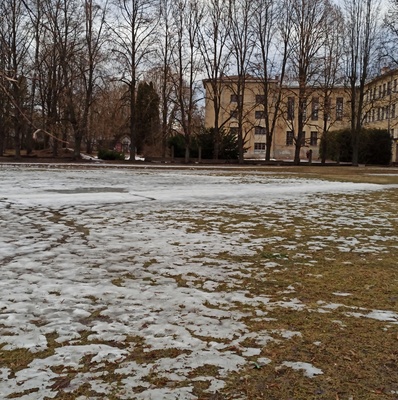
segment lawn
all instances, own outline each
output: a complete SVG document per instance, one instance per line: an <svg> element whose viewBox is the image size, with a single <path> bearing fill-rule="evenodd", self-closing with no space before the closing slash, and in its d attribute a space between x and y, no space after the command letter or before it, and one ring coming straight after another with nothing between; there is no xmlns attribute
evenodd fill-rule
<svg viewBox="0 0 398 400"><path fill-rule="evenodd" d="M0 390L3 399L250 399L306 400L311 399L398 399L398 218L397 214L398 170L393 168L303 167L279 168L157 168L2 165L0 169Z"/></svg>

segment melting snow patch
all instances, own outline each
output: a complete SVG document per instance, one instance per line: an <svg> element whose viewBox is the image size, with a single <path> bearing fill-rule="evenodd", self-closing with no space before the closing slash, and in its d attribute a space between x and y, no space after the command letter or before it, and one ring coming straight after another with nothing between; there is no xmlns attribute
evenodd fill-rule
<svg viewBox="0 0 398 400"><path fill-rule="evenodd" d="M343 304L333 303L327 303L323 301L318 301L317 304L321 306L324 309L331 309L333 310L338 309L338 308L343 306Z"/></svg>
<svg viewBox="0 0 398 400"><path fill-rule="evenodd" d="M332 294L336 296L338 296L345 297L353 295L351 293L337 292L333 292Z"/></svg>
<svg viewBox="0 0 398 400"><path fill-rule="evenodd" d="M362 317L368 318L380 321L391 322L394 324L398 324L398 314L392 311L378 310L374 310L366 314L355 312L349 312L345 314L347 315L357 317L359 318Z"/></svg>
<svg viewBox="0 0 398 400"><path fill-rule="evenodd" d="M272 333L276 333L286 339L290 339L296 336L301 337L303 337L302 336L301 332L296 331L282 330L273 330Z"/></svg>
<svg viewBox="0 0 398 400"><path fill-rule="evenodd" d="M345 325L342 321L338 320L332 320L331 322L336 324L342 327L346 327L348 325Z"/></svg>
<svg viewBox="0 0 398 400"><path fill-rule="evenodd" d="M261 353L261 349L255 348L248 348L243 351L242 350L242 355L246 357L250 357L255 355L259 355Z"/></svg>
<svg viewBox="0 0 398 400"><path fill-rule="evenodd" d="M323 371L318 368L314 367L312 364L304 362L290 362L286 361L281 364L284 366L291 368L295 370L303 370L306 377L312 378L317 375L322 375Z"/></svg>
<svg viewBox="0 0 398 400"><path fill-rule="evenodd" d="M261 366L269 364L273 361L272 360L268 358L264 357L259 357L261 358L258 358L256 362L257 362L257 364Z"/></svg>

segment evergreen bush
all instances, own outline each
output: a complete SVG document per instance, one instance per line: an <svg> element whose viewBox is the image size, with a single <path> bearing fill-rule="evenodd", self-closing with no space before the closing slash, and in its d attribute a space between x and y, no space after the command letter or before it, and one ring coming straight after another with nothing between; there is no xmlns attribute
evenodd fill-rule
<svg viewBox="0 0 398 400"><path fill-rule="evenodd" d="M201 159L214 159L214 148L216 137L216 133L214 128L203 128L191 141L190 152L190 157L195 158L199 157L199 147L201 147ZM219 147L219 151L218 158L228 160L237 159L239 154L238 147L237 138L235 134L224 130L220 130ZM174 157L181 158L185 156L185 139L183 134L176 134L168 140L169 147L174 146Z"/></svg>
<svg viewBox="0 0 398 400"><path fill-rule="evenodd" d="M98 152L98 158L104 160L124 160L125 158L124 154L116 151L115 150L105 149L100 149Z"/></svg>
<svg viewBox="0 0 398 400"><path fill-rule="evenodd" d="M391 162L391 152L392 140L390 135L387 130L377 129L362 129L360 133L359 142L359 147L358 162L362 164L387 165ZM320 149L321 157L324 146L323 140L326 140L326 158L336 161L347 162L352 162L352 133L350 129L329 132L321 139Z"/></svg>

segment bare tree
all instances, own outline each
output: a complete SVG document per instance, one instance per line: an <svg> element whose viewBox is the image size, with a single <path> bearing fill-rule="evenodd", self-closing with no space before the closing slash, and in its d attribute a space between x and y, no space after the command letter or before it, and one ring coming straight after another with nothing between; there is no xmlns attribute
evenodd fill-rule
<svg viewBox="0 0 398 400"><path fill-rule="evenodd" d="M343 86L344 80L344 69L342 65L344 49L344 19L341 10L336 5L329 4L327 14L325 20L325 40L320 57L321 69L319 79L320 92L323 98L323 104L328 106L323 111L322 136L322 147L321 152L323 165L326 161L327 145L327 138L328 132L334 124L336 122L343 119L344 108L343 103L343 97L336 98L335 112L333 117L330 101L332 94L336 88Z"/></svg>
<svg viewBox="0 0 398 400"><path fill-rule="evenodd" d="M42 36L44 31L42 17L42 13L41 0L30 0L32 1L22 0L22 2L25 7L30 21L28 30L32 39L29 51L30 57L30 66L29 77L31 82L30 87L30 105L27 114L28 119L33 122L35 119L37 101L38 73L40 65L40 53ZM28 130L26 140L27 155L32 152L33 140L32 130Z"/></svg>
<svg viewBox="0 0 398 400"><path fill-rule="evenodd" d="M254 48L253 11L252 2L248 0L229 0L229 24L230 29L229 44L232 62L234 63L236 70L236 79L231 80L230 87L234 93L236 105L237 132L239 153L238 157L239 163L243 163L244 159L244 146L245 138L248 132L244 132L244 122L246 117L244 104L246 91L246 82L249 76L250 64Z"/></svg>
<svg viewBox="0 0 398 400"><path fill-rule="evenodd" d="M81 14L77 3L73 0L43 0L42 4L43 10L43 25L46 30L41 42L41 62L39 74L39 88L41 93L43 108L43 114L46 129L53 133L52 144L54 157L58 154L58 146L61 141L65 147L68 140L68 133L72 130L78 141L80 135L78 123L78 106L75 102L81 97L81 88L77 86L77 82L80 77L80 72L76 66L80 56L82 47L81 36L81 22L77 16Z"/></svg>
<svg viewBox="0 0 398 400"><path fill-rule="evenodd" d="M271 151L274 133L278 119L281 115L282 89L286 73L287 62L289 55L289 46L291 23L291 15L290 11L284 2L279 3L269 0L267 1L259 0L254 3L255 9L254 17L256 33L256 56L252 68L253 72L260 82L262 93L259 97L259 102L263 107L263 118L265 122L266 146L265 160L269 161L271 157Z"/></svg>
<svg viewBox="0 0 398 400"><path fill-rule="evenodd" d="M159 20L157 53L157 57L159 61L159 65L148 72L149 80L153 82L157 88L160 94L161 136L162 157L166 157L167 139L170 137L173 120L175 116L176 104L173 100L174 87L172 77L172 69L173 39L173 9L171 0L160 0L159 9Z"/></svg>
<svg viewBox="0 0 398 400"><path fill-rule="evenodd" d="M3 111L2 119L8 119L6 126L12 130L14 142L15 155L18 159L21 155L21 145L24 133L26 133L27 123L24 112L28 102L27 67L27 55L29 46L30 38L26 29L23 4L17 0L3 0L0 5L0 13L1 17L0 26L0 49L2 62L1 81L2 79L1 91Z"/></svg>
<svg viewBox="0 0 398 400"><path fill-rule="evenodd" d="M136 126L137 122L136 111L136 93L140 76L144 64L149 54L154 51L156 27L157 26L156 11L156 2L153 0L116 0L117 10L114 19L108 23L112 29L116 46L112 49L116 59L119 64L121 72L120 80L127 85L129 94L130 112L129 120L130 130L130 161L134 163L136 154Z"/></svg>
<svg viewBox="0 0 398 400"><path fill-rule="evenodd" d="M396 67L398 64L398 52L396 46L396 41L398 37L398 2L391 0L389 6L389 7L384 18L383 31L383 38L384 36L383 45L383 54Z"/></svg>
<svg viewBox="0 0 398 400"><path fill-rule="evenodd" d="M362 121L364 105L365 89L365 84L368 78L372 60L372 56L375 54L379 22L380 9L378 0L346 0L344 4L344 11L346 23L346 28L345 32L346 40L345 47L347 51L346 57L347 61L347 70L351 107L351 120L352 142L353 151L352 158L352 165L358 165L359 142L359 137L362 126Z"/></svg>
<svg viewBox="0 0 398 400"><path fill-rule="evenodd" d="M292 130L294 134L295 149L294 162L297 166L300 162L300 152L303 145L304 126L306 121L306 111L309 95L314 85L314 79L319 72L319 65L316 61L318 60L320 50L324 44L325 40L325 22L328 1L308 0L290 0L287 4L292 13L292 21L290 42L291 50L290 58L291 64L298 86L297 125L292 123Z"/></svg>
<svg viewBox="0 0 398 400"><path fill-rule="evenodd" d="M83 49L85 57L81 57L80 69L83 86L83 91L82 104L79 121L78 137L75 141L74 156L76 158L80 156L81 144L82 139L86 138L87 151L91 154L93 142L90 133L91 109L101 76L100 66L106 59L103 49L107 37L105 31L105 20L108 10L108 2L105 0L100 3L96 3L92 0L84 0L84 44Z"/></svg>
<svg viewBox="0 0 398 400"><path fill-rule="evenodd" d="M220 148L220 136L225 122L221 122L220 116L222 109L221 102L221 98L224 87L222 80L227 71L231 53L227 46L229 36L230 20L228 12L229 11L227 2L220 0L210 0L204 4L204 12L205 18L202 24L199 32L200 38L200 49L203 60L204 67L207 85L206 96L206 101L210 101L213 107L214 119L212 125L214 128L214 134L215 138L214 143L213 158L218 159Z"/></svg>
<svg viewBox="0 0 398 400"><path fill-rule="evenodd" d="M197 109L198 97L197 98L198 84L197 77L200 70L200 63L198 43L199 31L200 25L203 18L203 10L200 4L197 0L179 0L175 2L173 12L173 18L176 40L173 55L174 84L175 84L176 99L178 106L178 110L177 119L184 134L185 142L185 163L189 162L191 139L195 130L195 113Z"/></svg>

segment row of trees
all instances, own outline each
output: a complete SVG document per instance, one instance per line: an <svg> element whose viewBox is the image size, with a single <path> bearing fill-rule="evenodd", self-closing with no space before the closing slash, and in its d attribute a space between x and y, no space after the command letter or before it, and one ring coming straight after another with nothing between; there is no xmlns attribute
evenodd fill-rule
<svg viewBox="0 0 398 400"><path fill-rule="evenodd" d="M157 143L165 156L168 137L175 132L182 132L185 143L185 160L189 159L190 142L200 126L200 106L203 94L201 79L207 79L211 86L208 99L214 108L213 157L219 158L224 127L221 119L222 78L234 74L237 99L239 160L243 162L244 142L244 102L247 76L254 76L262 82L264 97L263 103L266 126L268 160L281 102L279 86L292 82L298 85L298 126L294 134L297 163L299 159L305 109L311 88L318 86L329 92L338 84L345 84L350 91L352 132L359 132L362 125L362 113L364 98L364 85L381 55L395 57L390 41L381 42L380 31L382 24L379 0L345 0L340 7L326 0L114 0L3 0L0 4L0 139L0 155L3 151L7 138L13 137L16 156L20 155L22 145L30 152L36 136L44 133L45 144L51 145L54 153L72 137L75 157L79 158L84 142L89 152L94 142L127 133L131 140L130 160L135 160L135 152L148 142ZM395 5L383 24L390 30L382 38L397 36ZM358 135L353 134L353 162L358 163ZM138 89L140 82L148 82L140 95ZM270 84L270 78L278 75L277 86Z"/></svg>

